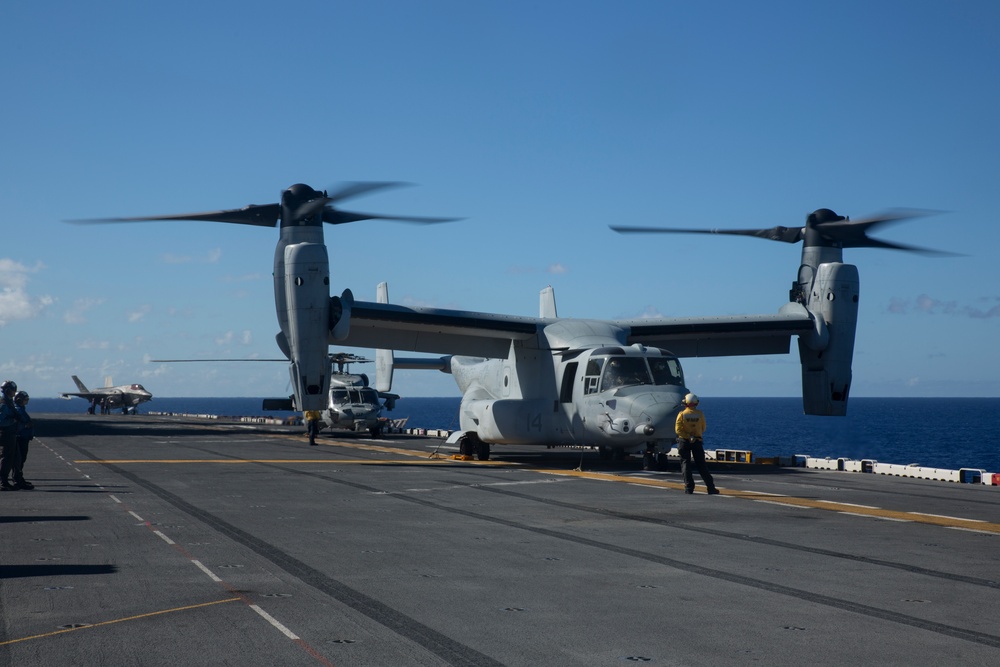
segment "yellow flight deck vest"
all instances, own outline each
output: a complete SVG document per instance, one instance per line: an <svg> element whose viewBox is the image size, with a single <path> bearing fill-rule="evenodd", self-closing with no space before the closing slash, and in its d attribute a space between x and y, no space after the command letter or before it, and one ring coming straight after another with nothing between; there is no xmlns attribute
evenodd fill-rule
<svg viewBox="0 0 1000 667"><path fill-rule="evenodd" d="M321 416L319 411L304 411L304 417L306 421L310 421L319 420Z"/></svg>
<svg viewBox="0 0 1000 667"><path fill-rule="evenodd" d="M702 438L703 434L706 429L706 423L703 412L695 408L687 407L678 416L675 425L675 430L678 437L683 439Z"/></svg>

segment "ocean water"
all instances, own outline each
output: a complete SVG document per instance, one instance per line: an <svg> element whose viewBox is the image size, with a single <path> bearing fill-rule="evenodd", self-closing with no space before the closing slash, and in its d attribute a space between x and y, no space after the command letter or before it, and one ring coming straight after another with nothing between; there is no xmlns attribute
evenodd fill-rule
<svg viewBox="0 0 1000 667"><path fill-rule="evenodd" d="M707 419L706 446L711 449L720 448L752 451L755 457L805 455L836 458L871 459L886 463L909 464L951 469L969 467L1000 473L1000 398L941 399L879 398L851 398L848 417L828 418L803 415L800 398L722 398L703 397L701 406ZM224 415L267 415L284 418L295 413L262 411L260 398L158 398L140 407L140 412L153 411ZM388 417L408 419L407 427L449 429L458 428L459 397L436 398L401 398ZM32 413L61 412L85 412L88 404L81 399L32 399L28 408ZM35 431L44 438L44 424L40 419Z"/></svg>

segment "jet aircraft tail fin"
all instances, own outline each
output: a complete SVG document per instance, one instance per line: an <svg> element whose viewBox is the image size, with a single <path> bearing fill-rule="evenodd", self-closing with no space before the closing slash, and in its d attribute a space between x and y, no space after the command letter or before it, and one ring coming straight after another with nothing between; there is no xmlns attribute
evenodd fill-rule
<svg viewBox="0 0 1000 667"><path fill-rule="evenodd" d="M376 349L376 380L375 387L378 392L387 392L391 391L393 372L393 350L387 349ZM377 285L377 292L376 299L377 303L388 304L388 293L387 282L382 282Z"/></svg>
<svg viewBox="0 0 1000 667"><path fill-rule="evenodd" d="M73 375L72 378L80 392L85 393L89 393L88 389L76 375Z"/></svg>
<svg viewBox="0 0 1000 667"><path fill-rule="evenodd" d="M558 318L554 294L554 290L552 286L548 286L540 291L540 318Z"/></svg>

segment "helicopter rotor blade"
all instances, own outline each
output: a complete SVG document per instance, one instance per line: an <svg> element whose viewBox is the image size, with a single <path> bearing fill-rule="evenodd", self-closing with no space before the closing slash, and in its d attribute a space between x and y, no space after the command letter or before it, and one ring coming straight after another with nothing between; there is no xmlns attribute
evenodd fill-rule
<svg viewBox="0 0 1000 667"><path fill-rule="evenodd" d="M67 220L66 222L78 224L132 223L137 222L162 221L198 221L221 222L267 227L276 227L280 214L280 205L276 203L265 205L251 205L238 209L215 211L199 213L157 216L86 219Z"/></svg>
<svg viewBox="0 0 1000 667"><path fill-rule="evenodd" d="M929 248L876 239L868 236L868 232L877 228L920 217L936 214L941 212L915 209L893 209L882 213L856 220L847 219L816 224L816 228L822 236L847 248L870 248L891 249L937 256L962 256L955 253Z"/></svg>
<svg viewBox="0 0 1000 667"><path fill-rule="evenodd" d="M347 182L329 188L324 192L324 196L314 199L299 206L293 214L296 219L309 218L321 211L336 210L332 205L333 203L364 195L374 191L410 185L403 182Z"/></svg>
<svg viewBox="0 0 1000 667"><path fill-rule="evenodd" d="M846 248L872 248L891 249L940 256L961 256L950 252L876 239L868 236L868 231L885 225L941 212L915 209L893 209L880 214L857 220L851 220L826 209L820 209L810 215L806 227L791 228L780 226L764 229L701 229L611 226L614 231L621 233L686 233L752 236L768 240L795 243L806 239L808 229L817 232L824 245ZM817 243L815 238L807 243Z"/></svg>
<svg viewBox="0 0 1000 667"><path fill-rule="evenodd" d="M796 243L802 239L802 228L790 228L779 226L767 229L743 229L739 230L717 229L701 229L623 226L611 226L611 229L619 233L686 233L751 236L764 239L789 243Z"/></svg>
<svg viewBox="0 0 1000 667"><path fill-rule="evenodd" d="M404 182L376 182L347 182L328 189L328 193L326 197L327 203L336 202L363 195L376 190L387 189L398 187L410 186L412 184Z"/></svg>
<svg viewBox="0 0 1000 667"><path fill-rule="evenodd" d="M461 218L448 218L413 216L385 215L343 211L327 206L323 212L323 221L329 224L336 225L365 220L391 220L411 223L428 224L444 223L461 220Z"/></svg>

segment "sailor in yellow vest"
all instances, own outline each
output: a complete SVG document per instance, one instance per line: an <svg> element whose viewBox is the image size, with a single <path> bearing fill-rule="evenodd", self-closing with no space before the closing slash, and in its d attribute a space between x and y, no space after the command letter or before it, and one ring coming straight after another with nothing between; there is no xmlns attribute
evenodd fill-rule
<svg viewBox="0 0 1000 667"><path fill-rule="evenodd" d="M306 422L309 439L309 443L312 447L317 445L315 439L319 431L319 423L321 416L319 411L311 410L304 412L304 418Z"/></svg>
<svg viewBox="0 0 1000 667"><path fill-rule="evenodd" d="M688 393L683 400L685 409L678 414L675 425L675 431L677 436L678 452L681 458L681 469L685 487L685 493L694 494L695 484L691 467L692 457L707 488L707 494L718 494L714 481L707 468L703 443L703 434L706 429L706 423L703 412L698 409L699 398L692 393Z"/></svg>

